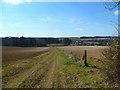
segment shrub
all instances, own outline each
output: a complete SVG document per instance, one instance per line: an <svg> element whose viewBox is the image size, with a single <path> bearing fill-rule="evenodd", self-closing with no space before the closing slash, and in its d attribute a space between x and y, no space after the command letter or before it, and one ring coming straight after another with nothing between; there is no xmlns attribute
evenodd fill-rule
<svg viewBox="0 0 120 90"><path fill-rule="evenodd" d="M117 39L112 40L112 43L108 48L104 49L103 54L104 58L103 56L103 66L102 70L105 76L105 80L110 84L114 86L112 87L120 87L120 60L119 62L120 58L118 57L120 57L119 53L120 55L120 39L119 38Z"/></svg>

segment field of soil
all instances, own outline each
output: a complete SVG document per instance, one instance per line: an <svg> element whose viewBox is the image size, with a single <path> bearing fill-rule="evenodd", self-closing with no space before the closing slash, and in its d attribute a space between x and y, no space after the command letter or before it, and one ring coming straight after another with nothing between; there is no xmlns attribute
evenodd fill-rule
<svg viewBox="0 0 120 90"><path fill-rule="evenodd" d="M107 88L112 87L106 83L108 82L105 82L101 72L100 69L102 64L98 59L94 60L91 59L101 57L101 49L105 48L107 47L76 47L70 46L72 47L62 47L56 48L58 47L53 47L47 48L49 47L31 48L11 47L3 47L3 62L2 71L3 69L2 76L2 87L5 88ZM77 62L72 58L69 57L69 52L73 54L74 52L80 50L82 55L82 53L84 49L88 50L88 53L89 57L93 57L92 58L88 60L89 67L85 66L84 65L83 63L79 61Z"/></svg>
<svg viewBox="0 0 120 90"><path fill-rule="evenodd" d="M28 48L24 47L3 47L2 50L2 59L3 63L8 63L8 62L17 60L22 59L31 58L36 56L40 54L48 51L49 49L49 47L38 47L40 48L36 47L38 48L32 47L26 47Z"/></svg>

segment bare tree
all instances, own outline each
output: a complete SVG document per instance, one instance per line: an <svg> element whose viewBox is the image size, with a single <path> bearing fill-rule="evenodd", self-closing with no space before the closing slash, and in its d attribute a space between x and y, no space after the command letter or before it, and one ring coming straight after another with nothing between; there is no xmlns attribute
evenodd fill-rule
<svg viewBox="0 0 120 90"><path fill-rule="evenodd" d="M120 0L105 0L104 4L106 9L111 10L115 9L116 7L117 9L120 4Z"/></svg>
<svg viewBox="0 0 120 90"><path fill-rule="evenodd" d="M118 38L113 40L111 46L109 46L109 48L104 50L103 52L104 60L103 58L104 62L104 66L103 71L104 69L104 74L107 76L106 79L109 83L113 85L113 87L120 87L120 34L119 25L120 27L119 23L119 19L117 23L115 22L110 21L114 27L116 31L117 29L118 33ZM111 10L113 10L117 8L119 9L120 4L120 0L106 0L106 2L104 4L106 9Z"/></svg>

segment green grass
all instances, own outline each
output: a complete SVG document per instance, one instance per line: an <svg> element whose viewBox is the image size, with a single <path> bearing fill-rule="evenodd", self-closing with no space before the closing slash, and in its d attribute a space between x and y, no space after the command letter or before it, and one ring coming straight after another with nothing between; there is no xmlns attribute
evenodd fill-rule
<svg viewBox="0 0 120 90"><path fill-rule="evenodd" d="M99 62L90 60L88 62L89 67L87 67L80 63L76 62L74 61L76 60L71 59L65 54L63 53L65 52L60 51L56 51L57 55L58 53L59 58L61 61L61 66L57 72L56 73L56 87L62 87L66 88L64 87L71 88L111 88L111 86L106 84L103 79L100 71L97 67L99 67Z"/></svg>

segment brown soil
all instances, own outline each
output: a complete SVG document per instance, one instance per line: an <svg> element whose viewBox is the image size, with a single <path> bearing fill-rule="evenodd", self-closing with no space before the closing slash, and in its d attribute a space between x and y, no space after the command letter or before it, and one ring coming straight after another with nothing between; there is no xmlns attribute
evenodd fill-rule
<svg viewBox="0 0 120 90"><path fill-rule="evenodd" d="M3 47L2 50L2 60L3 64L6 63L8 63L12 61L23 59L31 58L39 55L43 53L48 51L50 49L47 47L42 47L38 48L37 46L37 48L33 47L29 48L31 47Z"/></svg>
<svg viewBox="0 0 120 90"><path fill-rule="evenodd" d="M58 63L57 55L55 51L53 50L51 50L46 53L45 51L44 54L41 54L33 58L29 59L24 59L20 61L15 61L9 65L6 64L3 69L3 81L3 85L1 85L5 88L19 88L17 87L24 88L22 87L29 88L33 88L31 87L38 88L52 88L53 86L54 78L53 80L55 69L56 68L58 67L57 63ZM4 70L7 70L5 69L11 69L9 70L7 71L9 72L5 72Z"/></svg>

